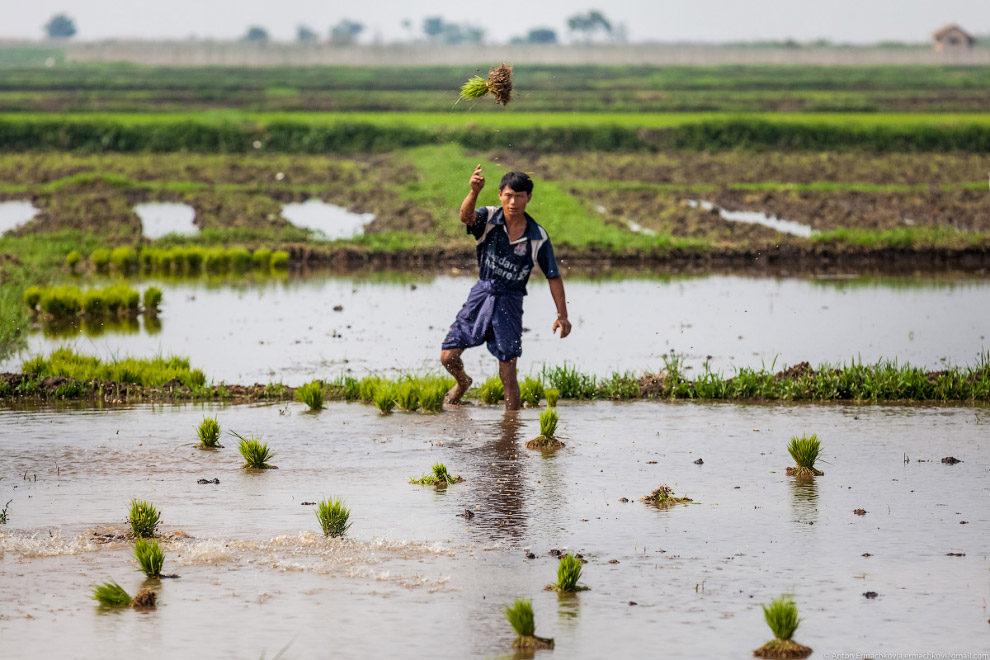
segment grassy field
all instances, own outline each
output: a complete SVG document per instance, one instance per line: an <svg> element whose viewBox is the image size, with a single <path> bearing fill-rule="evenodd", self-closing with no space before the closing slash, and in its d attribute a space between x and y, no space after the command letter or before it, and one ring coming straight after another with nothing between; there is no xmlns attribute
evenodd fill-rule
<svg viewBox="0 0 990 660"><path fill-rule="evenodd" d="M369 67L207 67L189 68L145 67L125 64L65 63L58 48L30 56L30 49L0 50L0 112L107 111L144 112L190 109L198 111L223 108L251 111L311 111L442 112L452 110L460 84L478 71L475 66ZM512 107L525 111L554 112L687 112L710 111L745 112L982 112L990 103L990 75L981 67L919 66L818 67L814 66L520 66L515 67L516 98ZM501 113L501 109L489 102L474 105L472 113ZM51 57L56 67L28 66L28 62L42 63Z"/></svg>

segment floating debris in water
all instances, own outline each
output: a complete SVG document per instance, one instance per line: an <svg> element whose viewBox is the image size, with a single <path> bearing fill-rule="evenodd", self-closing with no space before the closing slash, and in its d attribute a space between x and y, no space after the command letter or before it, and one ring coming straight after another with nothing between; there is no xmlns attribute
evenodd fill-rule
<svg viewBox="0 0 990 660"><path fill-rule="evenodd" d="M694 461L694 464L699 465L703 465L704 463L703 459L699 458Z"/></svg>
<svg viewBox="0 0 990 660"><path fill-rule="evenodd" d="M961 460L951 456L941 458L941 462L944 464L952 465L963 462Z"/></svg>
<svg viewBox="0 0 990 660"><path fill-rule="evenodd" d="M860 516L865 516L867 512L866 510L861 508L858 508L853 510L853 514Z"/></svg>
<svg viewBox="0 0 990 660"><path fill-rule="evenodd" d="M878 597L878 593L874 591L867 591L862 594L865 598L870 599L874 599Z"/></svg>
<svg viewBox="0 0 990 660"><path fill-rule="evenodd" d="M216 484L216 485L220 484L219 478L215 478L211 480L209 479L201 478L196 482L201 485L212 484Z"/></svg>

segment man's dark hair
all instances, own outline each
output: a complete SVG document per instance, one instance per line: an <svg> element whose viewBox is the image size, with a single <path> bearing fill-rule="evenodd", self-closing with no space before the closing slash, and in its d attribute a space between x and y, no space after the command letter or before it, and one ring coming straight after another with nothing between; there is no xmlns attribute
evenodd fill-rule
<svg viewBox="0 0 990 660"><path fill-rule="evenodd" d="M524 192L532 194L534 185L532 180L527 173L517 171L513 171L507 173L503 176L499 185L499 192L507 187L516 192Z"/></svg>

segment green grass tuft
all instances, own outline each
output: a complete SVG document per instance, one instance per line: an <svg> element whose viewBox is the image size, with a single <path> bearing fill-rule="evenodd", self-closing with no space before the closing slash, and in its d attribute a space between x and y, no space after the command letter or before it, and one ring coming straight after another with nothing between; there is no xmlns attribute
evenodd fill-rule
<svg viewBox="0 0 990 660"><path fill-rule="evenodd" d="M431 382L423 386L420 393L420 405L425 412L434 413L442 412L443 404L446 393L449 389L445 383L441 382Z"/></svg>
<svg viewBox="0 0 990 660"><path fill-rule="evenodd" d="M762 605L765 619L777 640L791 640L799 625L798 609L792 598L786 594L772 601L769 605Z"/></svg>
<svg viewBox="0 0 990 660"><path fill-rule="evenodd" d="M496 404L504 399L504 387L502 382L498 375L487 379L483 382L479 388L479 395L481 399L485 404L492 405Z"/></svg>
<svg viewBox="0 0 990 660"><path fill-rule="evenodd" d="M239 451L245 460L244 468L259 469L275 469L268 462L274 458L274 453L269 449L268 445L253 437L247 438L235 432L230 432L239 439Z"/></svg>
<svg viewBox="0 0 990 660"><path fill-rule="evenodd" d="M556 589L562 592L573 592L579 590L578 584L582 571L582 561L570 553L562 557L558 566Z"/></svg>
<svg viewBox="0 0 990 660"><path fill-rule="evenodd" d="M324 401L325 387L323 381L315 380L296 389L295 394L296 400L300 401L306 404L311 411L321 410L324 406Z"/></svg>
<svg viewBox="0 0 990 660"><path fill-rule="evenodd" d="M221 428L216 416L212 417L205 417L197 428L197 434L199 438L201 448L220 448L219 439L221 432Z"/></svg>
<svg viewBox="0 0 990 660"><path fill-rule="evenodd" d="M134 548L135 556L141 569L148 578L160 578L165 556L164 551L158 543L153 538L150 542L140 537L136 542Z"/></svg>
<svg viewBox="0 0 990 660"><path fill-rule="evenodd" d="M543 439L552 440L556 439L556 434L559 418L556 408L548 407L540 413L540 434Z"/></svg>
<svg viewBox="0 0 990 660"><path fill-rule="evenodd" d="M149 538L154 536L155 529L160 522L160 513L150 502L142 500L132 500L130 505L129 516L129 521L132 532L135 537L142 538Z"/></svg>
<svg viewBox="0 0 990 660"><path fill-rule="evenodd" d="M131 599L125 590L117 583L113 581L108 581L93 588L92 598L100 603L101 606L112 607L125 607L130 605Z"/></svg>
<svg viewBox="0 0 990 660"><path fill-rule="evenodd" d="M443 463L437 462L432 466L432 474L424 475L418 478L410 478L410 483L425 485L433 485L437 487L445 487L449 484L457 483L463 480L461 476L451 476Z"/></svg>
<svg viewBox="0 0 990 660"><path fill-rule="evenodd" d="M533 407L538 406L545 393L542 381L538 379L527 377L520 384L520 399L523 404L527 404Z"/></svg>
<svg viewBox="0 0 990 660"><path fill-rule="evenodd" d="M555 388L548 388L545 390L545 394L547 402L547 406L550 408L556 408L557 403L560 397L560 392Z"/></svg>
<svg viewBox="0 0 990 660"><path fill-rule="evenodd" d="M526 599L517 598L512 606L507 605L503 607L503 614L515 632L519 637L533 637L535 633L535 620L531 599Z"/></svg>
<svg viewBox="0 0 990 660"><path fill-rule="evenodd" d="M399 383L396 390L396 394L398 406L402 409L411 412L417 411L421 404L421 397L420 384L414 380L409 379Z"/></svg>
<svg viewBox="0 0 990 660"><path fill-rule="evenodd" d="M386 383L380 383L374 392L373 399L374 404L379 410L381 415L387 415L391 413L397 402L397 393L395 384L388 382Z"/></svg>
<svg viewBox="0 0 990 660"><path fill-rule="evenodd" d="M349 521L350 511L344 504L343 500L338 498L331 498L328 500L323 500L319 502L315 513L325 536L330 537L341 537L345 535L352 523Z"/></svg>
<svg viewBox="0 0 990 660"><path fill-rule="evenodd" d="M797 468L788 468L787 474L797 476L821 476L823 473L815 468L815 463L819 455L821 446L816 434L809 436L796 436L792 437L787 447L788 451L793 459L797 464Z"/></svg>

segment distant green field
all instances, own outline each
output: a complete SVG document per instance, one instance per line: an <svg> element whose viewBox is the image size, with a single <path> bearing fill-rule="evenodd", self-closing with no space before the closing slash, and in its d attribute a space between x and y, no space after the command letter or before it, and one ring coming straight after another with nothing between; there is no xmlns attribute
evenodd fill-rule
<svg viewBox="0 0 990 660"><path fill-rule="evenodd" d="M185 122L213 125L234 124L254 124L265 126L279 122L320 125L351 123L369 124L382 127L441 128L462 128L475 126L486 129L516 129L617 126L623 128L661 129L700 123L739 120L868 128L883 127L912 128L971 125L990 126L990 112L978 113L915 114L909 113L715 113L515 113L510 110L498 113L475 113L468 110L453 110L447 113L387 113L365 112L317 113L248 113L226 110L201 112L169 113L90 113L0 114L0 122L27 123L57 120L69 123L104 122L127 126Z"/></svg>

